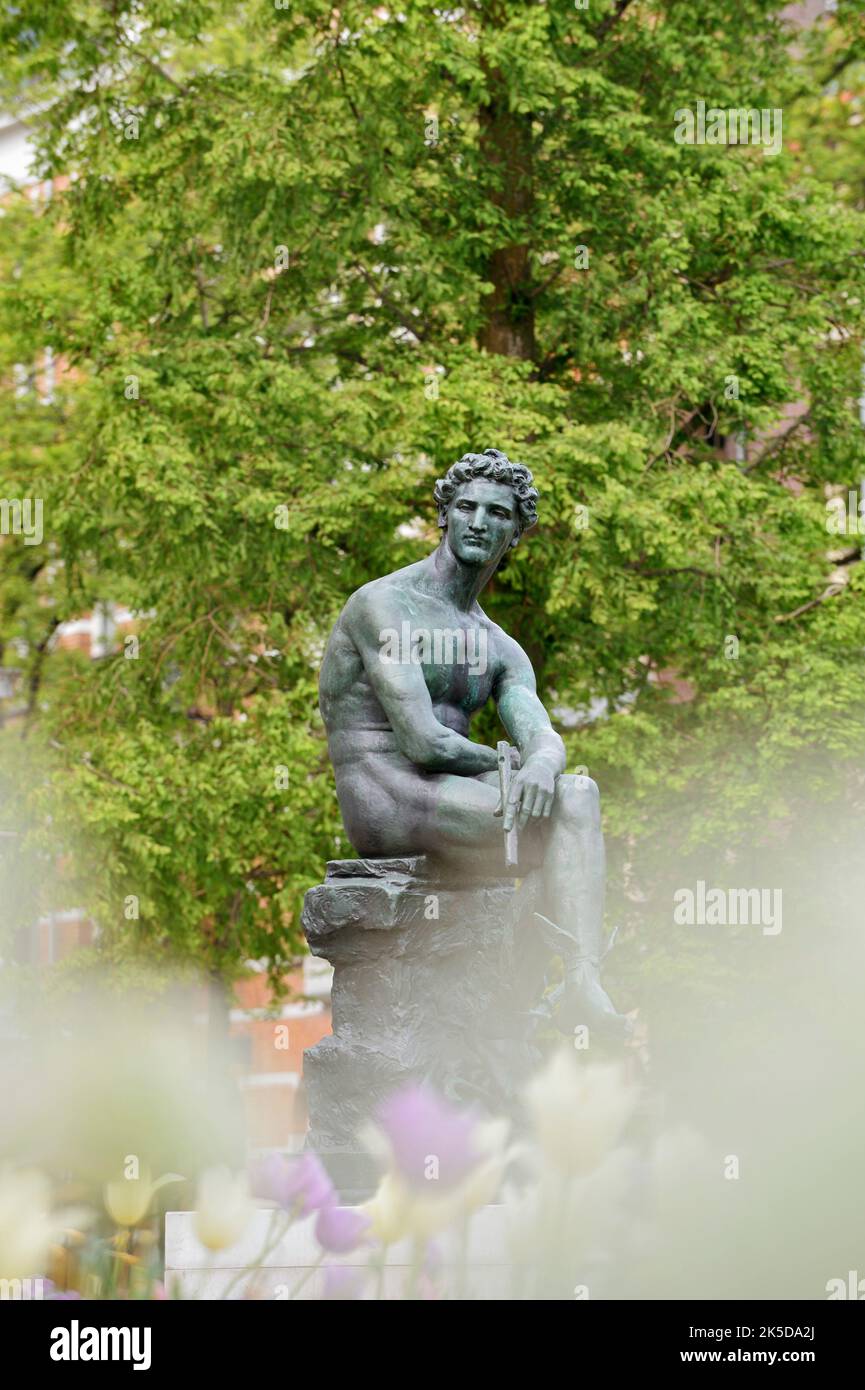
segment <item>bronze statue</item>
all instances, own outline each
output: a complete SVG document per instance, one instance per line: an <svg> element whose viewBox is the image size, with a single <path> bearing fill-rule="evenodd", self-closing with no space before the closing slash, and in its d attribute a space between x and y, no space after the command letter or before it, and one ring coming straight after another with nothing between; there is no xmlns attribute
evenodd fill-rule
<svg viewBox="0 0 865 1390"><path fill-rule="evenodd" d="M597 785L588 777L565 775L565 748L537 694L532 664L519 645L485 615L477 599L504 556L537 521L537 494L530 471L493 448L464 455L434 487L442 536L438 549L420 561L364 585L349 598L330 637L321 671L320 700L346 833L357 853L368 858L429 854L455 873L485 863L505 875L502 833L519 832L519 874L531 887L535 927L564 962L565 980L556 1021L563 1032L583 1023L603 1037L624 1039L629 1021L616 1011L599 980L603 938L604 856ZM498 751L468 739L471 718L491 697L520 758L502 807Z"/></svg>

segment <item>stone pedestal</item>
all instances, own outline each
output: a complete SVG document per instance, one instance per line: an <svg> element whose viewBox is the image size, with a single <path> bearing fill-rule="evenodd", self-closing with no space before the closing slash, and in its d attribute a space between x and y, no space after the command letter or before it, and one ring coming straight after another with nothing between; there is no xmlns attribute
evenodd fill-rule
<svg viewBox="0 0 865 1390"><path fill-rule="evenodd" d="M333 964L333 1034L305 1052L304 1072L311 1122L307 1145L321 1155L346 1200L359 1200L375 1187L376 1171L357 1137L381 1099L408 1080L426 1081L452 1101L473 1102L494 1115L512 1113L515 1095L538 1058L531 1042L531 1009L541 990L542 966L525 947L536 936L525 921L525 910L513 878L447 879L433 860L423 857L332 861L324 883L306 893L302 920L310 951Z"/></svg>

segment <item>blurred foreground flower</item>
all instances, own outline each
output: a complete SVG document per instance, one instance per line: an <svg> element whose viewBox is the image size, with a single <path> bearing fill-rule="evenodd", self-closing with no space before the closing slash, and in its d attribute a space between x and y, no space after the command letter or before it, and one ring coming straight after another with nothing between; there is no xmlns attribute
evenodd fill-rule
<svg viewBox="0 0 865 1390"><path fill-rule="evenodd" d="M149 1170L145 1169L137 1178L123 1178L106 1184L104 1191L104 1203L107 1211L116 1225L123 1227L134 1227L147 1215L154 1195L162 1187L172 1182L184 1180L181 1175L171 1173L163 1175L155 1182L151 1181Z"/></svg>
<svg viewBox="0 0 865 1390"><path fill-rule="evenodd" d="M3 1150L23 1168L37 1161L45 1172L64 1174L64 1183L74 1194L102 1203L105 1185L124 1175L119 1160L125 1155L138 1155L154 1175L171 1172L192 1175L221 1163L236 1169L244 1161L234 1104L225 1089L209 1085L206 1063L196 1043L195 986L189 979L156 998L143 986L140 993L117 995L108 982L90 984L58 999L50 990L43 997L16 1000L15 1015L22 1042L19 1048L0 1048L0 1114L3 1118ZM123 1191L124 1208L131 1193Z"/></svg>
<svg viewBox="0 0 865 1390"><path fill-rule="evenodd" d="M253 1211L246 1174L232 1174L227 1168L217 1167L206 1171L200 1178L196 1202L195 1229L199 1241L210 1250L217 1251L234 1245L242 1234Z"/></svg>
<svg viewBox="0 0 865 1390"><path fill-rule="evenodd" d="M370 1228L370 1219L368 1215L356 1209L341 1207L331 1204L320 1209L315 1226L316 1239L323 1249L332 1253L345 1253L357 1248Z"/></svg>
<svg viewBox="0 0 865 1390"><path fill-rule="evenodd" d="M24 1278L41 1274L45 1267L51 1242L57 1237L58 1221L50 1216L50 1188L47 1179L38 1171L28 1170L0 1174L0 1278L7 1279Z"/></svg>
<svg viewBox="0 0 865 1390"><path fill-rule="evenodd" d="M623 1066L613 1063L578 1064L571 1049L561 1048L551 1058L541 1072L532 1079L525 1091L527 1106L539 1146L545 1158L563 1174L583 1175L593 1170L616 1144L635 1105L636 1093L626 1084Z"/></svg>
<svg viewBox="0 0 865 1390"><path fill-rule="evenodd" d="M278 1154L270 1155L260 1161L253 1172L252 1185L253 1195L272 1201L284 1210L301 1217L336 1203L337 1195L332 1183L320 1160L313 1153L305 1153L297 1157L287 1158Z"/></svg>
<svg viewBox="0 0 865 1390"><path fill-rule="evenodd" d="M359 1210L369 1218L371 1235L385 1246L398 1242L410 1233L409 1213L411 1194L395 1175L389 1172L383 1176L373 1197L359 1206Z"/></svg>
<svg viewBox="0 0 865 1390"><path fill-rule="evenodd" d="M424 1190L432 1177L445 1189L459 1183L478 1161L474 1138L478 1117L474 1111L452 1107L427 1086L409 1085L398 1090L381 1105L376 1113L377 1124L387 1141L393 1166L408 1187Z"/></svg>
<svg viewBox="0 0 865 1390"><path fill-rule="evenodd" d="M367 1140L378 1153L387 1156L388 1168L374 1196L358 1209L370 1218L372 1235L386 1245L408 1237L422 1244L444 1229L465 1219L473 1210L494 1199L508 1158L505 1146L509 1129L507 1121L481 1121L475 1111L454 1108L425 1086L410 1085L389 1098L377 1112L378 1125L367 1130Z"/></svg>

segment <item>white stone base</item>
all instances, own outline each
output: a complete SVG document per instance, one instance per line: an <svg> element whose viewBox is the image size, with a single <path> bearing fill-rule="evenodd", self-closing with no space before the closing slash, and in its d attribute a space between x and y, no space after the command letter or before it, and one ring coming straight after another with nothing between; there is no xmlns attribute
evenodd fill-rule
<svg viewBox="0 0 865 1390"><path fill-rule="evenodd" d="M268 1240L273 1214L270 1208L258 1208L238 1244L213 1254L200 1244L194 1233L194 1212L166 1212L165 1247L165 1285L169 1298L176 1291L181 1297L210 1300L251 1298L315 1300L323 1296L324 1268L314 1268L322 1253L314 1235L315 1216L294 1223L253 1272L242 1272L259 1257ZM496 1205L482 1208L470 1220L465 1279L460 1287L461 1257L458 1238L449 1231L435 1240L442 1271L435 1281L449 1296L484 1300L509 1298L510 1281L506 1240L505 1207ZM387 1299L405 1298L411 1265L411 1247L408 1241L388 1247L380 1295ZM344 1255L326 1254L324 1263L354 1269L366 1269L374 1246L368 1245ZM367 1276L360 1295L365 1298L379 1297L375 1274ZM294 1294L294 1289L307 1274L303 1287Z"/></svg>

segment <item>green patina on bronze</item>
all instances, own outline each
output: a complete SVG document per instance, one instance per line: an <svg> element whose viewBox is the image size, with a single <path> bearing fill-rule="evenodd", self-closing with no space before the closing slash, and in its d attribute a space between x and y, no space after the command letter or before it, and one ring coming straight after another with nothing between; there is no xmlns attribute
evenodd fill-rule
<svg viewBox="0 0 865 1390"><path fill-rule="evenodd" d="M581 1022L609 1036L623 1037L628 1029L599 982L603 939L604 855L597 786L590 778L565 775L565 748L539 698L532 666L523 649L484 613L477 599L505 555L537 521L537 494L530 471L493 448L461 458L435 486L442 540L436 550L420 561L364 585L350 596L330 636L321 671L320 700L346 833L357 853L368 858L430 854L456 877L487 865L491 872L506 873L502 832L519 829L520 873L536 910L532 919L552 950L564 959L566 980L557 1020L568 1031ZM471 717L491 698L520 759L502 815L497 750L469 739Z"/></svg>

